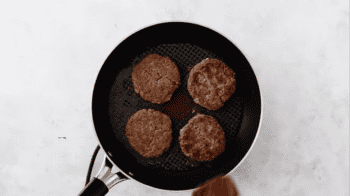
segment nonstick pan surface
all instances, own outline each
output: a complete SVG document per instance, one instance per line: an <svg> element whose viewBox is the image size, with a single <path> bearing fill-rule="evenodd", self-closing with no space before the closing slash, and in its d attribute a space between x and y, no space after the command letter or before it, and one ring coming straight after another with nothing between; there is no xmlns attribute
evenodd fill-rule
<svg viewBox="0 0 350 196"><path fill-rule="evenodd" d="M189 23L172 22L159 24L145 28L133 34L120 43L108 57L100 71L95 84L92 104L93 120L97 136L101 146L111 162L119 168L125 175L142 183L159 189L174 190L182 190L193 189L215 177L225 175L234 169L243 159L247 154L252 145L257 134L261 118L262 103L257 79L248 61L234 44L218 33L205 27ZM187 90L187 81L190 69L205 58L214 58L222 61L234 71L237 83L235 92L222 108L216 111L208 110L195 103ZM153 53L170 58L177 66L180 72L180 85L174 93L171 100L162 104L153 104L142 99L134 90L131 78L133 67L139 63L146 56ZM148 108L157 110L168 115L172 120L173 139L170 148L159 157L150 159L144 158L131 147L125 135L125 129L128 119L137 111ZM202 162L191 161L182 153L178 139L180 129L187 124L188 120L198 113L213 116L224 129L226 141L224 152L212 161Z"/></svg>

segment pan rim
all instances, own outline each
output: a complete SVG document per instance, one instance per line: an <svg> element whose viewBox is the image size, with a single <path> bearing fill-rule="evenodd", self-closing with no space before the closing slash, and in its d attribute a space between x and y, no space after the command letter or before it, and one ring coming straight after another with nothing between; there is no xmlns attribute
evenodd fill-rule
<svg viewBox="0 0 350 196"><path fill-rule="evenodd" d="M260 132L262 122L263 114L264 103L260 84L259 86L259 81L255 71L246 55L239 46L227 36L220 31L211 27L209 27L200 23L195 23L187 21L164 21L166 22L161 22L157 23L149 24L132 32L131 33L126 35L125 38L118 42L115 47L116 47L133 34L138 32L146 28L151 27L155 25L158 25L170 23L188 23L194 25L198 25L209 29L215 32L220 34L228 40L238 48L246 59L252 69L257 81L257 83L259 90L260 100L261 98L260 105L260 112L261 110L258 127L253 141L247 152L244 156L234 168L227 173L226 172L225 176L229 175L239 167L244 161L247 158L256 142ZM191 192L197 188L198 187L184 190L168 190L162 189L145 184L137 180L121 169L114 163L110 157L106 152L97 134L97 132L92 115L91 121L90 121L92 124L95 130L94 129L94 134L97 139L99 145L103 151L105 156L112 164L114 166L123 174L130 180L135 180L137 183L150 188L167 192L171 191L184 192ZM93 115L93 104L91 101L91 106L90 110ZM96 83L99 74L97 74L95 82ZM100 71L103 65L103 63L100 69ZM93 94L92 92L92 96L93 98ZM101 169L103 166L102 164Z"/></svg>

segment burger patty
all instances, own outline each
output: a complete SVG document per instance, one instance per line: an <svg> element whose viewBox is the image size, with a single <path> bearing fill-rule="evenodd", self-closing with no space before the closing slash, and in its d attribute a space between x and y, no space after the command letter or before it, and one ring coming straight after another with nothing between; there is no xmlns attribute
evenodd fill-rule
<svg viewBox="0 0 350 196"><path fill-rule="evenodd" d="M192 159L199 161L209 161L214 159L225 150L225 133L221 127L213 117L206 115L201 114L197 114L195 117L191 118L187 124L180 130L180 135L179 140L182 151L186 156Z"/></svg>
<svg viewBox="0 0 350 196"><path fill-rule="evenodd" d="M222 107L225 101L226 101L231 97L235 90L236 86L235 74L233 70L229 68L226 64L216 59L209 59L207 58L193 67L190 72L188 81L187 86L189 92L195 103L196 103L207 109L212 110L216 110Z"/></svg>
<svg viewBox="0 0 350 196"><path fill-rule="evenodd" d="M131 116L127 123L126 128L126 135L128 140L132 147L144 157L148 158L157 157L163 153L164 151L168 149L171 143L172 139L172 135L171 122L170 118L166 115L160 112L153 109L142 109Z"/></svg>
<svg viewBox="0 0 350 196"><path fill-rule="evenodd" d="M132 79L135 91L145 100L158 104L163 103L170 100L173 93L176 90L180 83L180 76L179 71L176 65L167 57L163 57L156 54L151 54L145 58L137 65L133 68Z"/></svg>

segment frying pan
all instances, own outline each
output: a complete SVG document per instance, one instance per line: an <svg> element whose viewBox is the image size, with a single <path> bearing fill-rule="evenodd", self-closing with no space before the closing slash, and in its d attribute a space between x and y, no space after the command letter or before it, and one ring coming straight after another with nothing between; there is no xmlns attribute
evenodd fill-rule
<svg viewBox="0 0 350 196"><path fill-rule="evenodd" d="M222 35L206 27L191 23L175 22L168 22L147 27L129 36L115 48L105 61L98 75L93 92L92 107L93 121L97 138L100 146L104 151L106 159L98 175L81 191L78 195L105 195L112 186L127 179L133 179L147 186L164 190L189 190L197 188L213 178L226 175L235 169L247 155L256 140L262 116L262 100L257 79L251 66L243 54L235 45ZM187 81L190 69L205 58L214 58L222 61L234 71L237 84L235 93L225 102L223 107L214 111L206 109L195 103L187 90ZM179 68L181 83L174 93L171 100L162 104L153 104L141 98L134 90L131 78L133 67L148 55L153 53L170 58ZM129 144L125 135L125 127L128 120L135 112L147 108L154 109L168 115L172 120L173 139L170 148L159 157L149 159L141 156ZM198 162L190 160L182 153L178 139L180 129L194 116L199 113L214 116L225 132L225 151L212 161ZM112 167L119 168L119 172L112 172ZM180 96L184 105L177 103ZM179 115L174 117L174 109Z"/></svg>

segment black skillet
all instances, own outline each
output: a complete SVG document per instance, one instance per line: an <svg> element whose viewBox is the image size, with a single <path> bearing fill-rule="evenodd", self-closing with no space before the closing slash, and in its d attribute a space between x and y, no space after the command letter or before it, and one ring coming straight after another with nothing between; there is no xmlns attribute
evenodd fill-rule
<svg viewBox="0 0 350 196"><path fill-rule="evenodd" d="M209 180L219 176L224 176L235 169L246 156L253 145L257 136L262 116L262 101L257 79L251 66L240 50L235 45L222 35L208 28L195 24L179 22L169 22L155 25L145 28L133 34L120 43L108 57L101 69L97 78L93 94L92 105L93 122L99 143L106 156L105 165L101 168L100 172L85 188L79 195L105 195L113 185L124 180L133 179L145 185L164 190L186 190L195 189ZM234 71L237 83L236 91L220 110L212 111L208 110L194 103L187 90L187 80L190 69L205 58L214 58L222 61ZM146 108L151 108L163 112L172 118L173 141L169 149L157 158L147 159L138 154L129 144L125 136L125 128L128 118L137 111ZM154 53L168 57L178 66L180 73L180 85L173 95L171 101L161 104L153 104L144 100L134 91L131 76L133 67L149 54ZM226 141L225 151L212 161L204 162L194 162L190 160L182 153L178 142L179 130L197 113L213 116L222 127L225 133ZM121 170L116 173L110 172L113 165ZM179 115L173 115L177 111Z"/></svg>

